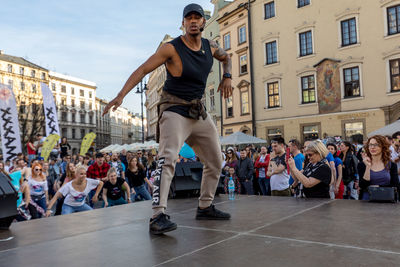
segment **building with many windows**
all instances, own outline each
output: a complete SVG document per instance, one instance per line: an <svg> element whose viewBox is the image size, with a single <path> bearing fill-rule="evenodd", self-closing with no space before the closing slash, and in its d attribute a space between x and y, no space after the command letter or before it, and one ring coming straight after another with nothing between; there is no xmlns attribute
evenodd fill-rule
<svg viewBox="0 0 400 267"><path fill-rule="evenodd" d="M90 132L96 132L96 83L56 72L51 71L49 73L50 87L55 97L56 105L58 110L59 130L60 128L61 137L67 137L69 143L73 154L79 153L83 137Z"/></svg>
<svg viewBox="0 0 400 267"><path fill-rule="evenodd" d="M14 56L5 54L3 50L0 50L0 83L7 84L12 88L15 96L19 114L18 114L22 146L23 151L26 151L26 144L29 138L33 138L39 133L43 134L45 130L42 95L41 90L41 82L48 84L49 81L48 70L29 61L21 57Z"/></svg>
<svg viewBox="0 0 400 267"><path fill-rule="evenodd" d="M105 108L108 103L106 100L102 99L96 97L95 101L96 109L96 147L97 149L101 149L112 144L111 141L111 124L110 113L108 113L104 116L102 116L103 112Z"/></svg>
<svg viewBox="0 0 400 267"><path fill-rule="evenodd" d="M230 56L232 61L232 86L235 88L231 97L222 101L223 130L222 135L228 135L234 132L240 131L252 135L252 111L251 107L252 103L251 94L252 86L250 80L250 66L249 62L250 56L249 52L248 19L247 1L243 0L238 0L229 3L218 10L219 16L217 20L219 24L219 30L222 42L221 45Z"/></svg>
<svg viewBox="0 0 400 267"><path fill-rule="evenodd" d="M400 0L365 1L361 0L348 1L344 0L330 1L300 0L293 1L253 1L251 5L252 35L254 59L255 95L254 103L255 107L256 135L269 140L276 136L284 136L286 140L297 137L301 140L321 138L327 135L348 138L354 134L366 134L400 118ZM233 47L238 41L231 41ZM225 35L224 40L230 40Z"/></svg>

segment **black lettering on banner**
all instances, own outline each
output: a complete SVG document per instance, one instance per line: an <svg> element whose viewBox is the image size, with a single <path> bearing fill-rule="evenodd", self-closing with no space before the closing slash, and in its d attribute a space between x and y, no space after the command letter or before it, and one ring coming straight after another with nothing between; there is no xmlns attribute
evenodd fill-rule
<svg viewBox="0 0 400 267"><path fill-rule="evenodd" d="M159 158L158 162L157 163L157 167L155 171L154 180L153 196L152 205L155 206L159 206L160 202L160 186L161 182L162 168L165 162L165 158Z"/></svg>
<svg viewBox="0 0 400 267"><path fill-rule="evenodd" d="M5 140L3 140L7 155L6 160L11 160L17 156L16 150L15 152L16 146L14 145L10 145L17 139L14 137L9 135L15 134L15 133L12 127L13 127L11 119L12 119L11 115L10 111L11 107L6 109L0 109L1 113L2 111L1 117L4 122L3 125L3 129L1 130L5 133L3 135ZM7 115L9 115L11 116L7 116Z"/></svg>
<svg viewBox="0 0 400 267"><path fill-rule="evenodd" d="M50 129L50 134L58 133L57 132L54 117L55 115L52 107L48 108L46 108L46 118L48 119L48 123L47 125Z"/></svg>

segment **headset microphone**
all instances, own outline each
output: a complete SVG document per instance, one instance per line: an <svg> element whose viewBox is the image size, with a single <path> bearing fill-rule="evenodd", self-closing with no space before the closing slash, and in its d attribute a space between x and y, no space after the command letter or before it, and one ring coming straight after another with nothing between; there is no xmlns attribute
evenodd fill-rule
<svg viewBox="0 0 400 267"><path fill-rule="evenodd" d="M204 27L200 27L200 32L203 32L204 31Z"/></svg>

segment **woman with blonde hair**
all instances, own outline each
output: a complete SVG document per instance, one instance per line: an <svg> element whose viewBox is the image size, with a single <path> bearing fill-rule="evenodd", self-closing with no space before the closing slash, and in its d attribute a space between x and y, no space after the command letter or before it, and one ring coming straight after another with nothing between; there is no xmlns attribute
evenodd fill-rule
<svg viewBox="0 0 400 267"><path fill-rule="evenodd" d="M32 174L27 179L29 187L31 198L35 203L45 211L47 209L48 199L48 184L46 176L43 174L43 170L42 165L38 163L34 163L32 166ZM39 213L39 218L41 217L41 213Z"/></svg>
<svg viewBox="0 0 400 267"><path fill-rule="evenodd" d="M328 153L328 151L324 144L321 141L317 140L309 143L305 148L305 155L309 158L309 162L302 172L297 169L293 157L289 158L288 162L294 179L302 183L304 188L303 191L304 195L308 198L330 198L329 192L331 180L331 169L327 163L326 157Z"/></svg>

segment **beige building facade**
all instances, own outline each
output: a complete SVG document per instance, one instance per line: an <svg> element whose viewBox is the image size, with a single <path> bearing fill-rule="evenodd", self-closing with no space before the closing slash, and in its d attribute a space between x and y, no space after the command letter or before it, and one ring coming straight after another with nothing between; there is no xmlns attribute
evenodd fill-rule
<svg viewBox="0 0 400 267"><path fill-rule="evenodd" d="M228 135L233 133L239 131L252 135L252 121L251 108L252 104L251 93L252 88L250 80L250 64L248 25L248 20L247 1L242 0L232 2L218 10L219 16L217 20L219 24L220 46L226 50L231 57L232 63L232 85L234 89L232 97L222 100L222 113L223 119L222 136Z"/></svg>
<svg viewBox="0 0 400 267"><path fill-rule="evenodd" d="M38 133L45 134L44 122L43 103L40 83L42 82L48 85L49 81L48 70L33 63L21 57L5 54L3 50L0 50L0 83L7 84L12 88L16 99L16 103L18 107L18 116L20 127L21 140L23 147L24 152L27 149L25 145L30 137L34 138Z"/></svg>
<svg viewBox="0 0 400 267"><path fill-rule="evenodd" d="M272 1L253 1L251 7L254 62L253 71L255 79L255 104L256 136L270 140L279 134L287 140L297 138L301 140L320 138L327 136L341 136L348 139L354 134L364 135L400 118L400 77L399 73L400 57L400 1L394 0L365 1L361 0L349 1L345 0L329 1L303 0L280 0Z"/></svg>

